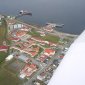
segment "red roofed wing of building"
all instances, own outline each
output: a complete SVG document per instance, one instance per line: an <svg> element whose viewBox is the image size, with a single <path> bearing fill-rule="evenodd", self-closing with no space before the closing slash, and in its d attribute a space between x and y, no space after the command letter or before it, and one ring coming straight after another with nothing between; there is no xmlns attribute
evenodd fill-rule
<svg viewBox="0 0 85 85"><path fill-rule="evenodd" d="M54 55L55 54L55 50L47 48L47 49L44 50L44 54L50 56L50 55Z"/></svg>

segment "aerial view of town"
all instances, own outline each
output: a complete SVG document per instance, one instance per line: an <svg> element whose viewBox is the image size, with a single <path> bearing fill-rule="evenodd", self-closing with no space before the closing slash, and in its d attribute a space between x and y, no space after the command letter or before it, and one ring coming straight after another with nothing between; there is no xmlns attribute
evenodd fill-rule
<svg viewBox="0 0 85 85"><path fill-rule="evenodd" d="M73 41L77 38L77 36L72 34L63 33L55 30L55 28L60 27L58 26L63 26L63 23L62 25L58 25L54 23L48 23L44 26L36 26L25 23L17 19L16 18L15 16L1 15L0 16L0 85L47 85L53 74L57 68L64 56L68 50ZM28 14L31 15L31 14L32 13ZM22 14L22 11L21 12Z"/></svg>

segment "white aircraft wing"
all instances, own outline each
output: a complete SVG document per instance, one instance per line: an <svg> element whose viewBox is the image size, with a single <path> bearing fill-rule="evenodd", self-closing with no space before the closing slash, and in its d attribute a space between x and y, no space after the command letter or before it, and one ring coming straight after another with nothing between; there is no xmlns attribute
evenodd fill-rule
<svg viewBox="0 0 85 85"><path fill-rule="evenodd" d="M48 85L85 85L85 30L75 41L70 47L64 58L61 62L59 66L56 70L51 79Z"/></svg>

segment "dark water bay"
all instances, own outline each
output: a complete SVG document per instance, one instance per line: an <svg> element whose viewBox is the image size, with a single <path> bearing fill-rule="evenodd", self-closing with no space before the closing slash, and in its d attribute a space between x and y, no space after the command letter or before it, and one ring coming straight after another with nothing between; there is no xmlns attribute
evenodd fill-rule
<svg viewBox="0 0 85 85"><path fill-rule="evenodd" d="M25 16L20 19L22 19L26 22L28 23L32 23L41 25L45 25L45 23L49 22L53 22L58 23L65 24L64 28L58 28L59 32L60 31L76 34L79 34L84 30L85 26L85 0L0 0L0 13L2 14L13 15L17 15L19 11L19 10L23 9L24 10L29 10L27 11L32 12L33 16L32 17L28 16Z"/></svg>

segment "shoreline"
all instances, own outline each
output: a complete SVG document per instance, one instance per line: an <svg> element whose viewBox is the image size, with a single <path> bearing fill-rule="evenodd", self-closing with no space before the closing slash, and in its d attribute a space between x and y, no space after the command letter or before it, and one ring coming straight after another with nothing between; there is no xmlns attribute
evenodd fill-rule
<svg viewBox="0 0 85 85"><path fill-rule="evenodd" d="M55 28L50 28L54 30L52 31L44 31L46 30L43 30L47 28L44 26L34 25L24 22L24 20L16 19L15 16L6 16L2 15L0 16L4 16L4 17L6 21L8 26L9 26L9 21L10 23L10 24L14 24L18 23L26 25L27 27L35 29L36 31L40 31L39 30L43 32L45 33L43 34L47 34L52 35L58 37L62 38L60 39L68 38L72 38L76 39L78 36L78 35L67 33L60 31L55 30Z"/></svg>
<svg viewBox="0 0 85 85"><path fill-rule="evenodd" d="M43 25L41 25L33 23L26 22L22 19L14 19L17 21L21 23L27 24L35 28L36 26L36 28L40 28L40 29L45 26ZM62 33L64 35L71 36L75 36L73 37L80 35L78 34L74 34L61 31L54 29L54 31L58 33ZM5 17L9 16L14 17L16 17L11 15L0 14L1 15Z"/></svg>
<svg viewBox="0 0 85 85"><path fill-rule="evenodd" d="M19 23L23 23L27 25L36 29L40 28L39 29L39 30L43 28L45 26L42 26L34 24L29 24L29 22L27 23L22 20L15 19L15 20L21 22ZM57 33L60 34L67 36L76 37L79 35L68 33L64 32L55 30L54 28L53 31L53 32L57 34ZM55 35L55 34L54 33L54 35Z"/></svg>
<svg viewBox="0 0 85 85"><path fill-rule="evenodd" d="M14 19L17 21L21 23L27 24L29 26L35 28L39 28L40 29L46 25L41 25L33 23L25 22L24 20L20 19ZM79 35L80 34L73 34L65 32L60 31L53 28L53 29L55 32L53 33L58 33L59 34L60 33L64 35L69 36L75 37ZM4 15L0 14L1 15L5 17L9 16L7 15ZM15 16L13 16L9 15L11 17L15 18Z"/></svg>

